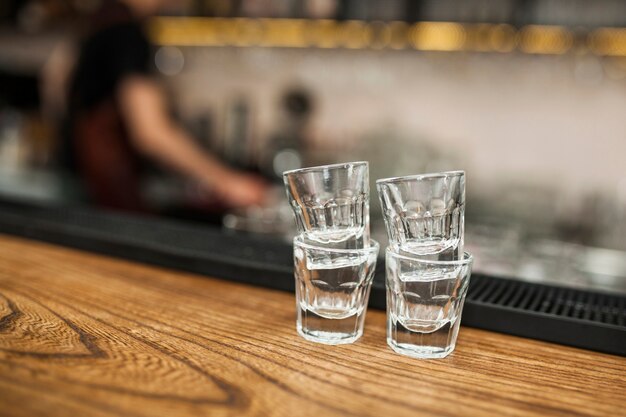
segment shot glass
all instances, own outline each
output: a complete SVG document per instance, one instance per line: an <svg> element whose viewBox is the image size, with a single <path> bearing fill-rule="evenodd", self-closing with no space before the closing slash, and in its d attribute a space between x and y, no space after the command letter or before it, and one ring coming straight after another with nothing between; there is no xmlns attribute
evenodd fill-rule
<svg viewBox="0 0 626 417"><path fill-rule="evenodd" d="M309 245L301 235L294 237L294 255L296 290L297 332L306 339L315 342L334 345L351 343L359 339L363 332L363 326L379 248L378 242L372 240L368 247L360 249L336 249Z"/></svg>
<svg viewBox="0 0 626 417"><path fill-rule="evenodd" d="M381 179L376 182L390 245L395 252L423 256L436 260L455 260L462 259L464 239L465 183L465 175L463 171L447 172Z"/></svg>
<svg viewBox="0 0 626 417"><path fill-rule="evenodd" d="M357 249L369 246L369 174L367 162L352 162L346 163L306 168L284 172L283 177L289 201L295 215L298 233L303 235L306 242L339 249Z"/></svg>
<svg viewBox="0 0 626 417"><path fill-rule="evenodd" d="M387 343L397 353L417 358L442 358L448 355L454 350L460 325L463 306L470 278L473 259L467 251L459 261L432 261L396 253L388 248L386 254L387 327Z"/></svg>

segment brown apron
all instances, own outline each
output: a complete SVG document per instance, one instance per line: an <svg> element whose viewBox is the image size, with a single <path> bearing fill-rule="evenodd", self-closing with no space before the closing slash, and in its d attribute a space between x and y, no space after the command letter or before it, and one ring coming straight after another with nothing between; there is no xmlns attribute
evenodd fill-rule
<svg viewBox="0 0 626 417"><path fill-rule="evenodd" d="M140 162L139 157L133 148L114 100L110 99L103 102L91 110L80 112L75 119L74 128L74 144L79 170L92 200L99 205L120 210L141 211L146 211L140 193Z"/></svg>

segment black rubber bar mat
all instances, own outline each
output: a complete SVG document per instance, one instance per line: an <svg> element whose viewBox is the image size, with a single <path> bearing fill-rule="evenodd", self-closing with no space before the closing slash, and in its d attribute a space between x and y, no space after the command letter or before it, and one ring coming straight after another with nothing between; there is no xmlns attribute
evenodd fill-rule
<svg viewBox="0 0 626 417"><path fill-rule="evenodd" d="M231 234L217 228L153 217L143 217L82 208L46 207L31 204L0 200L0 232L147 263L285 291L294 291L292 247L285 242L257 236ZM488 276L475 272L471 279L462 319L463 325L599 351L626 356L626 296ZM370 299L370 308L385 309L384 259L379 259Z"/></svg>

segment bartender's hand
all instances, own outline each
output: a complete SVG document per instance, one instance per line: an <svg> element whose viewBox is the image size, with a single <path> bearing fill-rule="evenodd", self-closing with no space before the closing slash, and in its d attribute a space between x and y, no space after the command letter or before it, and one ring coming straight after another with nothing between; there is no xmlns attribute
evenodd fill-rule
<svg viewBox="0 0 626 417"><path fill-rule="evenodd" d="M230 171L215 182L215 190L220 198L228 205L234 207L245 207L255 205L262 205L267 195L269 187L261 178L254 175L234 171Z"/></svg>

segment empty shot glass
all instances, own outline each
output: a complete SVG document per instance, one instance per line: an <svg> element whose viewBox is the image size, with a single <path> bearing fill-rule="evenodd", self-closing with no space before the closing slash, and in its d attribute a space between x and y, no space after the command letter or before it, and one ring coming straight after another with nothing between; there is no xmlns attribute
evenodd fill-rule
<svg viewBox="0 0 626 417"><path fill-rule="evenodd" d="M456 261L430 261L419 257L402 255L394 252L388 248L386 254L387 325L387 343L397 353L418 358L443 358L454 350L461 320L461 315L470 277L473 258L469 253L465 253L461 259Z"/></svg>
<svg viewBox="0 0 626 417"><path fill-rule="evenodd" d="M465 175L463 171L447 172L381 179L376 182L390 245L396 252L424 256L436 260L452 260L461 259L463 253L464 235L465 187Z"/></svg>
<svg viewBox="0 0 626 417"><path fill-rule="evenodd" d="M294 238L294 255L296 290L297 324L297 332L307 340L327 344L344 344L354 342L362 335L364 320L379 249L378 243L372 240L368 247L360 249L336 249L309 245L300 235Z"/></svg>
<svg viewBox="0 0 626 417"><path fill-rule="evenodd" d="M290 205L295 215L298 232L304 236L304 240L314 245L319 245L342 249L357 249L369 246L369 174L367 162L352 162L307 168L283 172L283 177Z"/></svg>

